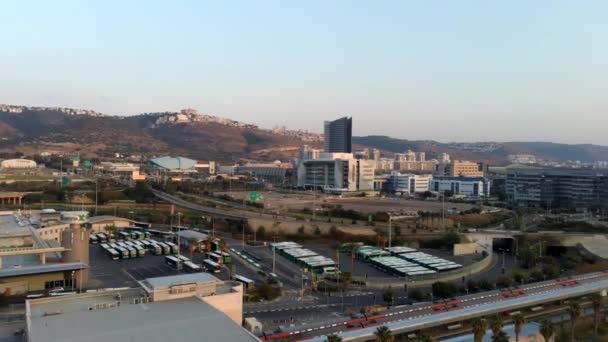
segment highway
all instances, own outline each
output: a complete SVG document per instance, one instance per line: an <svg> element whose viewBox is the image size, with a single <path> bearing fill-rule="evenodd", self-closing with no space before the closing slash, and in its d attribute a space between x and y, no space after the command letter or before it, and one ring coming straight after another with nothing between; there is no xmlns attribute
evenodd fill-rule
<svg viewBox="0 0 608 342"><path fill-rule="evenodd" d="M261 338L266 341L286 339L293 341L309 341L316 342L324 341L326 335L335 333L340 335L344 341L363 341L373 338L373 333L378 326L387 325L394 333L401 333L415 331L467 320L475 317L484 316L500 312L511 311L558 300L581 296L595 292L600 292L608 288L608 272L598 272L568 278L529 284L521 287L490 291L446 300L433 303L421 303L409 306L395 307L389 310L355 318L338 318L318 323L297 327L275 334L267 334Z"/></svg>
<svg viewBox="0 0 608 342"><path fill-rule="evenodd" d="M155 196L166 201L175 205L183 208L218 217L242 221L247 220L247 216L242 214L230 213L222 210L218 210L213 208L206 207L191 203L178 197L171 195L155 189L151 189Z"/></svg>

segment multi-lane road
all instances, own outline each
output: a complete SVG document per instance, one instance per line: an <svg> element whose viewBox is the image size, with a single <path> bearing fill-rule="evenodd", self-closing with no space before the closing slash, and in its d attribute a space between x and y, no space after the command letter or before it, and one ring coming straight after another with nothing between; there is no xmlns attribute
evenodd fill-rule
<svg viewBox="0 0 608 342"><path fill-rule="evenodd" d="M277 333L263 335L262 339L268 341L287 339L294 341L310 341L317 342L324 341L327 334L338 334L346 341L364 341L371 338L377 326L386 325L395 333L402 333L421 330L467 320L476 317L521 309L554 301L605 291L608 287L608 272L598 272L574 277L529 284L524 286L469 295L433 303L421 303L409 306L396 307L386 311L354 318L337 318L318 323L302 326Z"/></svg>

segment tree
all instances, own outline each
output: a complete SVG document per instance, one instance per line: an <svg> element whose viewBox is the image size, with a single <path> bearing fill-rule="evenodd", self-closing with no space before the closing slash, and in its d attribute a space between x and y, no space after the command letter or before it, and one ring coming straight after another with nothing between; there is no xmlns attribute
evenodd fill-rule
<svg viewBox="0 0 608 342"><path fill-rule="evenodd" d="M519 335L520 335L524 325L525 325L526 321L525 317L521 314L518 314L513 317L514 330L516 339L516 342L519 342Z"/></svg>
<svg viewBox="0 0 608 342"><path fill-rule="evenodd" d="M593 337L593 341L597 341L598 325L599 327L600 312L602 305L602 296L598 293L594 293L590 295L590 296L594 313L594 320L593 322L594 326Z"/></svg>
<svg viewBox="0 0 608 342"><path fill-rule="evenodd" d="M497 334L493 335L492 340L492 342L509 342L509 337L504 331L500 330Z"/></svg>
<svg viewBox="0 0 608 342"><path fill-rule="evenodd" d="M411 290L410 290L408 294L408 297L415 301L421 301L424 299L424 295L422 291L420 289L416 288Z"/></svg>
<svg viewBox="0 0 608 342"><path fill-rule="evenodd" d="M540 332L541 334L547 342L552 338L555 333L555 327L553 323L548 319L545 319L541 321Z"/></svg>
<svg viewBox="0 0 608 342"><path fill-rule="evenodd" d="M577 320L581 317L582 313L582 310L579 304L579 303L573 301L569 303L568 311L570 318L570 329L571 329L570 333L571 341L573 342L574 340L575 327Z"/></svg>
<svg viewBox="0 0 608 342"><path fill-rule="evenodd" d="M453 297L457 290L456 286L454 284L447 282L436 282L432 284L432 289L433 295L439 297L444 298Z"/></svg>
<svg viewBox="0 0 608 342"><path fill-rule="evenodd" d="M417 337L417 341L420 342L434 342L435 340L432 336L432 335L426 332L420 332Z"/></svg>
<svg viewBox="0 0 608 342"><path fill-rule="evenodd" d="M390 286L384 291L383 295L383 299L387 304L388 306L392 306L394 302L395 294L395 293L394 289Z"/></svg>
<svg viewBox="0 0 608 342"><path fill-rule="evenodd" d="M482 342L487 330L488 326L488 324L486 320L482 318L476 318L472 320L471 324L475 342Z"/></svg>
<svg viewBox="0 0 608 342"><path fill-rule="evenodd" d="M495 335L499 334L500 331L502 331L503 323L504 323L503 319L501 315L498 314L494 316L490 322L490 327L493 333L493 335Z"/></svg>
<svg viewBox="0 0 608 342"><path fill-rule="evenodd" d="M258 239L263 240L265 239L267 234L266 229L263 225L260 225L257 230L256 233Z"/></svg>
<svg viewBox="0 0 608 342"><path fill-rule="evenodd" d="M378 327L374 333L377 342L394 342L394 337L391 330L386 326L380 326L382 327Z"/></svg>
<svg viewBox="0 0 608 342"><path fill-rule="evenodd" d="M326 342L341 342L342 340L343 339L339 336L335 334L330 334L332 335L328 335L325 341Z"/></svg>

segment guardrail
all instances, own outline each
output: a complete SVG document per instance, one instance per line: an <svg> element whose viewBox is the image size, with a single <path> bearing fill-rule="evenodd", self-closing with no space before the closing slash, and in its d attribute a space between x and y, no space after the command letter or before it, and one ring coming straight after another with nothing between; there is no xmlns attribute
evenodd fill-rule
<svg viewBox="0 0 608 342"><path fill-rule="evenodd" d="M442 281L452 281L481 272L491 267L497 262L496 254L492 253L481 260L475 263L456 270L427 275L414 276L410 277L366 277L354 276L352 280L357 280L365 283L367 288L385 288L388 286L397 287L406 284L410 287L428 286L435 282Z"/></svg>

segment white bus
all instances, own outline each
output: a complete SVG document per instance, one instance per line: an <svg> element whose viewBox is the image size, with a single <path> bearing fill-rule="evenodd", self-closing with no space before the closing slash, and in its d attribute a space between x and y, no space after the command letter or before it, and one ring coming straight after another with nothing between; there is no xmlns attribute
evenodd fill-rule
<svg viewBox="0 0 608 342"><path fill-rule="evenodd" d="M162 248L163 252L163 254L167 255L171 254L171 247L166 244L162 242L157 242L158 245Z"/></svg>
<svg viewBox="0 0 608 342"><path fill-rule="evenodd" d="M202 268L201 266L190 261L185 261L183 264L184 270L189 273L202 272Z"/></svg>
<svg viewBox="0 0 608 342"><path fill-rule="evenodd" d="M206 268L207 272L219 273L221 270L221 266L217 263L210 260L203 260L204 266Z"/></svg>
<svg viewBox="0 0 608 342"><path fill-rule="evenodd" d="M96 235L92 234L89 238L89 242L93 244L97 244L98 243L98 239Z"/></svg>
<svg viewBox="0 0 608 342"><path fill-rule="evenodd" d="M179 250L178 252L178 246L175 244L171 242L165 242L165 244L169 246L171 249L171 253L174 254L178 254Z"/></svg>
<svg viewBox="0 0 608 342"><path fill-rule="evenodd" d="M184 262L189 261L190 261L190 259L183 255L176 255L175 257L179 259Z"/></svg>
<svg viewBox="0 0 608 342"><path fill-rule="evenodd" d="M143 247L139 245L135 245L133 248L137 251L138 256L141 257L145 256L145 251L147 250Z"/></svg>
<svg viewBox="0 0 608 342"><path fill-rule="evenodd" d="M100 246L105 249L107 249L111 248L109 245L104 243L105 244L101 244Z"/></svg>
<svg viewBox="0 0 608 342"><path fill-rule="evenodd" d="M182 261L174 256L165 256L165 263L171 267L178 270L181 270L182 266Z"/></svg>
<svg viewBox="0 0 608 342"><path fill-rule="evenodd" d="M233 279L241 283L242 283L244 288L247 289L255 286L255 282L254 281L250 279L239 275L235 275Z"/></svg>
<svg viewBox="0 0 608 342"><path fill-rule="evenodd" d="M107 248L106 251L112 260L118 260L120 257L120 253L115 250L111 248Z"/></svg>
<svg viewBox="0 0 608 342"><path fill-rule="evenodd" d="M130 254L128 250L125 248L121 246L118 246L114 249L121 255L119 256L123 259L128 259Z"/></svg>
<svg viewBox="0 0 608 342"><path fill-rule="evenodd" d="M148 250L150 250L152 254L157 255L162 255L163 253L162 247L157 244L153 243L155 244L150 243L148 247Z"/></svg>
<svg viewBox="0 0 608 342"><path fill-rule="evenodd" d="M138 253L136 249L130 246L127 246L126 248L128 251L130 255L130 258L134 258L137 257Z"/></svg>
<svg viewBox="0 0 608 342"><path fill-rule="evenodd" d="M103 243L107 242L108 240L107 236L103 233L97 233L97 237L100 242Z"/></svg>
<svg viewBox="0 0 608 342"><path fill-rule="evenodd" d="M214 252L210 253L208 254L210 255L208 255L213 262L219 263L223 261L223 259L222 255L218 254Z"/></svg>

